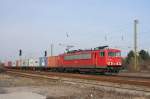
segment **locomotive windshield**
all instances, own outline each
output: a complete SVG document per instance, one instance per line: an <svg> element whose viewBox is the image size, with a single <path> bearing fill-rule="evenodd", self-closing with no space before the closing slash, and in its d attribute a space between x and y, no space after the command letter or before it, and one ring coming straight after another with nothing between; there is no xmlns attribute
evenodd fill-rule
<svg viewBox="0 0 150 99"><path fill-rule="evenodd" d="M121 56L121 52L108 52L108 56L114 57L118 57Z"/></svg>

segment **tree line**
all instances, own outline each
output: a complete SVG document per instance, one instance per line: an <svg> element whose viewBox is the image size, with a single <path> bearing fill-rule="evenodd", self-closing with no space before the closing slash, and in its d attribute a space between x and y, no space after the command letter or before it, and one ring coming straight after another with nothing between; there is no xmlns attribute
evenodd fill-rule
<svg viewBox="0 0 150 99"><path fill-rule="evenodd" d="M140 71L145 70L149 70L150 72L150 56L149 52L142 49L142 50L139 51L137 55L138 64L137 67L138 67ZM130 71L133 71L135 69L134 66L134 58L135 56L134 51L130 50L132 51L128 51L130 52L128 53L126 58L123 59L123 62L124 68Z"/></svg>

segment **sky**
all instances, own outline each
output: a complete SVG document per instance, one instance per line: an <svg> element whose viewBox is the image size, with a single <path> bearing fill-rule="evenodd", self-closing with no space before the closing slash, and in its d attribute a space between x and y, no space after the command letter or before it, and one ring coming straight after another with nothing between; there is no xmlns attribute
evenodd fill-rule
<svg viewBox="0 0 150 99"><path fill-rule="evenodd" d="M53 50L53 54L56 55L63 53L67 45L72 45L75 47L72 49L84 49L93 48L99 46L108 45L112 48L117 48L122 50L123 55L126 55L128 51L133 49L133 23L135 19L138 19L138 50L143 49L150 51L150 38L149 40L150 34L150 30L149 26L150 20L150 0L0 0L0 56L0 60L4 60L17 59L18 57L19 49L22 49L24 58L32 57L36 57L43 56L44 50L48 50L48 55L50 55L50 45L52 44L54 45Z"/></svg>

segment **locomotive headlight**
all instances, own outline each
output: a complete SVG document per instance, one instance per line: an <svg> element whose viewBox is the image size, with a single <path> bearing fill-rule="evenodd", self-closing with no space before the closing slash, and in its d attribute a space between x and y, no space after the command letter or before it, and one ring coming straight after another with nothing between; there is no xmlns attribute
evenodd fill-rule
<svg viewBox="0 0 150 99"><path fill-rule="evenodd" d="M113 65L113 62L110 62L110 65Z"/></svg>
<svg viewBox="0 0 150 99"><path fill-rule="evenodd" d="M118 65L121 65L121 62L119 62Z"/></svg>
<svg viewBox="0 0 150 99"><path fill-rule="evenodd" d="M116 64L117 65L119 65L118 61Z"/></svg>

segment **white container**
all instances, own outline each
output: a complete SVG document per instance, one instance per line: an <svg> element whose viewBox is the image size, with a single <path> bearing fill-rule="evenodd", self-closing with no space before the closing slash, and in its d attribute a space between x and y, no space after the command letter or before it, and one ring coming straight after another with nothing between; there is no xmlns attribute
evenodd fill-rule
<svg viewBox="0 0 150 99"><path fill-rule="evenodd" d="M39 66L43 66L41 67L47 66L47 57L40 57L39 60Z"/></svg>
<svg viewBox="0 0 150 99"><path fill-rule="evenodd" d="M18 66L21 67L23 66L23 60L21 59L19 60L18 61Z"/></svg>
<svg viewBox="0 0 150 99"><path fill-rule="evenodd" d="M4 64L5 67L8 67L8 62L7 60Z"/></svg>
<svg viewBox="0 0 150 99"><path fill-rule="evenodd" d="M30 58L29 61L29 66L32 67L39 67L39 58Z"/></svg>
<svg viewBox="0 0 150 99"><path fill-rule="evenodd" d="M16 62L15 60L12 64L12 67L16 67Z"/></svg>
<svg viewBox="0 0 150 99"><path fill-rule="evenodd" d="M29 59L24 59L23 62L23 67L28 67L29 65Z"/></svg>
<svg viewBox="0 0 150 99"><path fill-rule="evenodd" d="M29 60L29 66L32 67L34 66L34 61L31 57Z"/></svg>

